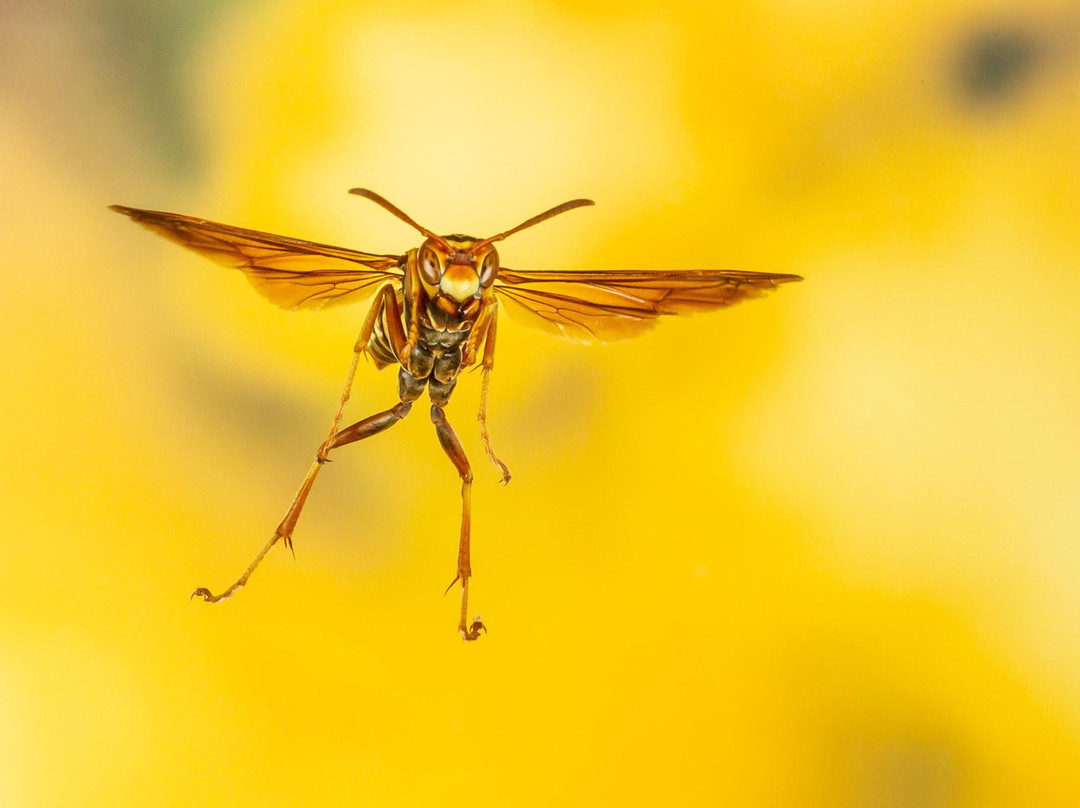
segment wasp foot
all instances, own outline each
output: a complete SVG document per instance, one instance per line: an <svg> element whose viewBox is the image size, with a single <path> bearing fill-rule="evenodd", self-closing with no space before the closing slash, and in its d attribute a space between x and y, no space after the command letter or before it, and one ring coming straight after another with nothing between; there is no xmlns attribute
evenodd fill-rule
<svg viewBox="0 0 1080 808"><path fill-rule="evenodd" d="M468 591L470 576L459 574L449 587L451 587L460 580L462 584L462 591L460 615L458 630L464 641L474 641L478 639L481 631L486 633L487 629L479 615L475 616L471 623L467 625L468 597Z"/></svg>
<svg viewBox="0 0 1080 808"><path fill-rule="evenodd" d="M232 597L241 587L232 587L220 595L214 595L208 588L200 587L193 592L189 599L193 599L197 596L201 598L208 603L216 603L224 601Z"/></svg>

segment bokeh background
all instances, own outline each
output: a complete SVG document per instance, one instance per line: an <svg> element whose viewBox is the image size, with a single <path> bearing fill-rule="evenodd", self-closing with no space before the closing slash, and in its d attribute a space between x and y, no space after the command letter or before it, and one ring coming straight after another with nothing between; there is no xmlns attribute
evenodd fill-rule
<svg viewBox="0 0 1080 808"><path fill-rule="evenodd" d="M0 227L3 232L0 631L0 804L5 806L414 805L1064 806L1080 804L1080 326L1080 8L1073 2L766 0L736 4L605 2L228 2L4 2L0 30ZM491 404L492 439L515 475L504 489L484 458L474 419L480 377L466 377L448 410L476 467L473 605L491 632L473 645L456 636L457 594L442 595L454 569L460 493L423 410L385 435L341 452L322 474L296 535L296 560L277 548L240 597L216 608L187 600L194 586L225 587L273 530L326 431L364 306L295 315L268 306L239 276L156 238L106 210L110 203L165 209L367 250L401 252L418 237L377 207L344 193L355 184L377 189L435 231L489 234L572 196L599 202L515 237L500 250L513 268L729 268L802 273L807 281L727 312L668 322L638 341L583 348L503 320ZM394 376L362 367L348 415L358 418L395 402Z"/></svg>

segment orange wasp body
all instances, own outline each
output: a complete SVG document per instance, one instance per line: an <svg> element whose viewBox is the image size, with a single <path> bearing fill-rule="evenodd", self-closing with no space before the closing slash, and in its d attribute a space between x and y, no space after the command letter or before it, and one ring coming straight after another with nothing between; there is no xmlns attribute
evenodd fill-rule
<svg viewBox="0 0 1080 808"><path fill-rule="evenodd" d="M550 209L486 240L460 235L439 236L423 227L378 194L362 188L350 192L372 200L419 231L427 240L403 255L371 254L230 226L176 214L117 206L111 208L165 237L221 263L241 269L255 288L274 303L292 309L355 301L376 293L358 338L340 402L331 427L285 517L242 575L218 596L201 587L192 594L212 603L227 599L241 589L273 545L282 540L291 548L293 531L317 475L332 449L375 435L403 419L426 388L431 402L430 415L440 443L462 479L462 513L455 583L462 584L459 631L466 640L475 640L484 626L480 618L467 619L470 566L471 467L460 441L443 412L461 371L481 361L482 374L479 422L485 450L506 483L510 472L491 447L486 420L489 379L493 364L499 303L554 335L595 343L624 338L646 331L662 315L689 313L727 306L801 277L794 275L719 270L578 272L543 271L525 272L501 267L494 242L573 208L594 204L591 200L576 199ZM342 429L340 423L361 354L370 355L378 367L398 364L398 404Z"/></svg>

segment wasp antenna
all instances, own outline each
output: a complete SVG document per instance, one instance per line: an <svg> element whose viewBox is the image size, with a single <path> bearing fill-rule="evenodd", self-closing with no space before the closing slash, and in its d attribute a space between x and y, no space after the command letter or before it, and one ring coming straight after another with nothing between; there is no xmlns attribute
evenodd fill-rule
<svg viewBox="0 0 1080 808"><path fill-rule="evenodd" d="M368 189L362 188L351 188L348 193L366 198L374 202L427 237L436 241L449 251L453 251L442 237L423 227L392 203L380 195Z"/></svg>
<svg viewBox="0 0 1080 808"><path fill-rule="evenodd" d="M563 203L535 216L534 216L515 227L485 239L474 246L471 251L475 253L479 249L497 241L503 240L509 236L560 214L579 207L596 205L594 201L589 199L575 199Z"/></svg>

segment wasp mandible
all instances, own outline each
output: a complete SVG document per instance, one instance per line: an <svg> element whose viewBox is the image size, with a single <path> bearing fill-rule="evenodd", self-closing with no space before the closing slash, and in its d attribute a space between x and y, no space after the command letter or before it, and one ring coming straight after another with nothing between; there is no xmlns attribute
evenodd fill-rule
<svg viewBox="0 0 1080 808"><path fill-rule="evenodd" d="M462 371L481 362L481 391L478 418L484 450L506 484L511 474L492 448L487 425L487 404L494 359L499 304L551 334L583 342L603 342L631 337L650 329L661 316L696 312L728 306L802 277L796 275L722 270L644 271L518 271L501 266L495 243L569 210L595 204L589 199L573 199L532 217L513 228L483 239L458 234L441 236L425 228L379 194L359 187L349 192L373 201L426 237L423 243L401 255L367 253L228 225L172 213L114 205L110 208L167 238L227 266L240 269L255 288L270 301L286 309L316 308L374 297L357 340L333 423L284 518L238 579L218 595L201 586L191 595L212 603L223 601L244 587L267 553L280 540L291 549L293 532L313 484L332 450L382 432L405 418L426 388L430 403L430 417L440 444L460 476L462 505L456 575L447 590L461 582L459 631L465 640L475 640L486 628L479 616L468 622L472 467L444 411ZM341 429L340 425L360 357L366 353L378 368L398 365L398 404Z"/></svg>

